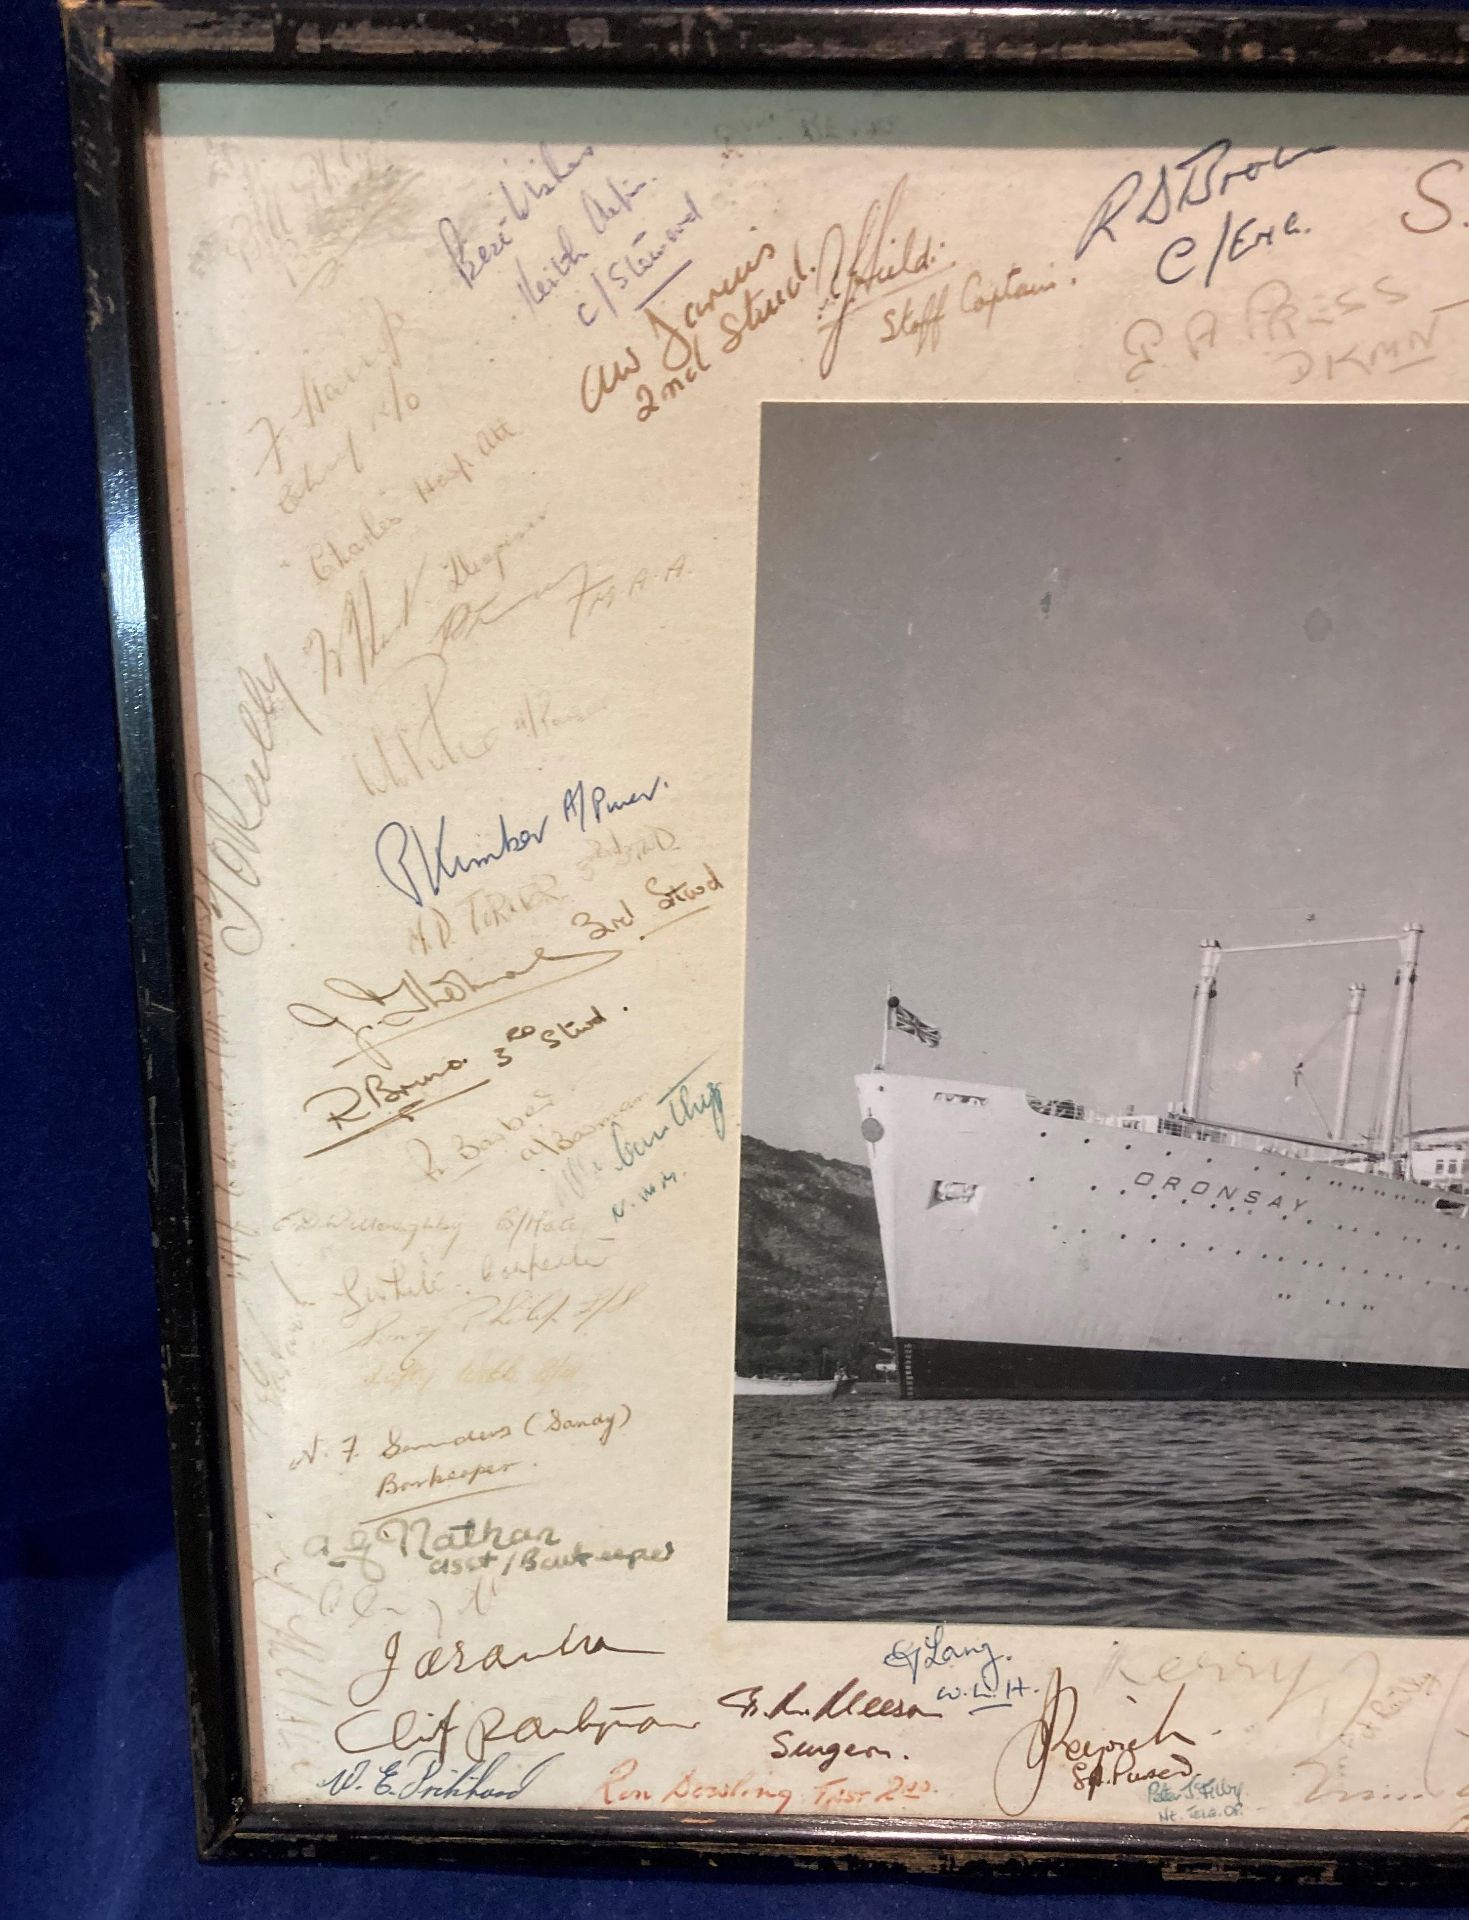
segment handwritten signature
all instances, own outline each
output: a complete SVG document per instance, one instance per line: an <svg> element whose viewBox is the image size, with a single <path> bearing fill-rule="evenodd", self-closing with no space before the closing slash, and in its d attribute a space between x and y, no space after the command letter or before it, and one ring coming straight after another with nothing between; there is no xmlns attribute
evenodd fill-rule
<svg viewBox="0 0 1469 1920"><path fill-rule="evenodd" d="M1011 1818L1023 1815L1034 1805L1054 1762L1065 1767L1074 1790L1085 1794L1089 1802L1105 1788L1192 1777L1197 1772L1189 1752L1197 1743L1174 1723L1187 1683L1180 1684L1153 1729L1144 1735L1083 1735L1076 1730L1081 1711L1078 1690L1065 1681L1061 1668L1054 1668L1047 1683L1039 1716L1013 1734L1002 1750L994 1769L993 1791L1001 1812Z"/></svg>
<svg viewBox="0 0 1469 1920"><path fill-rule="evenodd" d="M527 962L478 981L458 966L426 981L406 969L388 989L377 989L335 976L322 981L326 994L352 1008L374 1010L375 1018L356 1022L329 1008L302 1001L288 1002L287 1011L299 1024L327 1032L339 1028L352 1039L352 1051L332 1063L341 1067L360 1055L384 1070L392 1065L386 1049L390 1040L411 1029L417 1032L547 986L561 984L622 957L622 948L553 953L538 945ZM508 987L505 993L492 993L496 987Z"/></svg>
<svg viewBox="0 0 1469 1920"><path fill-rule="evenodd" d="M490 832L493 843L474 853L446 852L447 817L441 815L433 842L427 845L418 829L394 819L380 829L374 842L374 859L384 882L420 908L439 895L447 883L543 844L552 815L547 809L536 822L510 827L502 810ZM565 790L561 804L562 821L585 833L590 822L596 826L620 812L650 802L669 785L661 773L647 786L618 794L597 783L588 788L584 778Z"/></svg>
<svg viewBox="0 0 1469 1920"><path fill-rule="evenodd" d="M863 213L854 239L850 239L845 224L833 221L823 235L817 259L817 328L823 342L817 368L821 379L826 381L834 371L848 319L894 290L906 290L950 266L942 244L930 232L920 236L920 224L912 221L901 234L902 205L910 180L904 174L884 199L874 197Z"/></svg>
<svg viewBox="0 0 1469 1920"><path fill-rule="evenodd" d="M1075 248L1074 260L1081 261L1100 237L1117 245L1116 225L1126 216L1130 225L1164 228L1178 215L1221 203L1233 192L1279 175L1303 161L1336 150L1331 144L1290 149L1278 145L1272 155L1232 162L1236 143L1221 136L1178 161L1159 163L1155 176L1136 168L1129 170L1110 188L1086 223ZM1159 277L1163 279L1162 265L1181 246L1177 239L1168 241L1159 260ZM1151 178L1151 190L1138 202Z"/></svg>

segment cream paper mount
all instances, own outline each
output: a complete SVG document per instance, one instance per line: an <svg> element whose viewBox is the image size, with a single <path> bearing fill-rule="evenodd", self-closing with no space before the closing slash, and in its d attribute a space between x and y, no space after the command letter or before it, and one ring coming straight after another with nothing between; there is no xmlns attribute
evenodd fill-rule
<svg viewBox="0 0 1469 1920"><path fill-rule="evenodd" d="M1464 1530L1469 1333L1463 1041L1463 477L1469 185L1455 18L886 10L234 9L66 4L104 492L201 1833L216 1858L562 1846L970 1864L1081 1859L1234 1876L1423 1886L1459 1873L1469 1796Z"/></svg>

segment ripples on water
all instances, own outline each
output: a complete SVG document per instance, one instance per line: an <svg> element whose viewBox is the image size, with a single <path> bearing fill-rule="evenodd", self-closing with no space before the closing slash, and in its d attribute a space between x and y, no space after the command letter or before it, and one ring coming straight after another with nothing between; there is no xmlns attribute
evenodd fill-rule
<svg viewBox="0 0 1469 1920"><path fill-rule="evenodd" d="M1282 1403L915 1402L861 1395L837 1401L773 1398L736 1400L730 1617L766 1620L955 1620L1455 1636L1468 1631L1469 1407L1457 1402Z"/></svg>

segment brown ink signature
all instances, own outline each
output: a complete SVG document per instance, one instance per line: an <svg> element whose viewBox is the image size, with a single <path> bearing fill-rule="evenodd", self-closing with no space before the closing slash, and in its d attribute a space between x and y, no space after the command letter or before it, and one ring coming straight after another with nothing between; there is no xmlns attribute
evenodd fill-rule
<svg viewBox="0 0 1469 1920"><path fill-rule="evenodd" d="M1084 1792L1089 1803L1103 1788L1193 1776L1195 1767L1188 1751L1197 1743L1173 1722L1188 1683L1180 1683L1153 1729L1143 1736L1088 1738L1075 1731L1081 1707L1078 1690L1065 1681L1061 1668L1054 1668L1047 1683L1040 1712L1035 1720L1017 1730L1002 1750L994 1769L993 1790L999 1810L1010 1818L1025 1814L1034 1804L1054 1762L1067 1768L1074 1791Z"/></svg>

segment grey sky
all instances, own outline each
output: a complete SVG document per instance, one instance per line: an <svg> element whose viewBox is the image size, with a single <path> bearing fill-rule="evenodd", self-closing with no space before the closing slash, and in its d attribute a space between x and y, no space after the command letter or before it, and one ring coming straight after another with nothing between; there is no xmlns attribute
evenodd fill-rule
<svg viewBox="0 0 1469 1920"><path fill-rule="evenodd" d="M1469 415L1450 407L780 405L763 410L744 1129L776 1143L861 1158L852 1075L874 1062L887 983L944 1035L937 1052L909 1048L913 1066L1118 1108L1158 1109L1178 1097L1199 941L1242 943L1389 932L1414 916L1426 924L1413 1053L1413 1124L1469 1121L1469 1031L1460 1011L1469 974L1469 897L1463 851L1469 812L1469 514ZM1372 948L1225 961L1210 1106L1218 1117L1315 1133L1320 1128L1290 1069L1333 1025L1354 977L1369 985L1354 1121L1367 1125L1396 954ZM1334 1034L1315 1053L1305 1079L1328 1113L1337 1062Z"/></svg>

